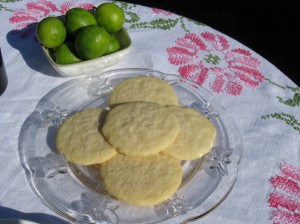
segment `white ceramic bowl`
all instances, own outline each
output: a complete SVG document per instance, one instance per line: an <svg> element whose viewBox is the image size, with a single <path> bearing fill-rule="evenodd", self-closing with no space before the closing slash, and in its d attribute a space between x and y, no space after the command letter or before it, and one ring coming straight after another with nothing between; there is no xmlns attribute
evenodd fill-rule
<svg viewBox="0 0 300 224"><path fill-rule="evenodd" d="M130 37L127 32L123 27L119 32L116 33L116 37L121 45L120 50L116 51L116 52L93 59L79 62L77 63L64 65L58 64L53 60L48 49L41 45L42 50L44 53L47 59L55 70L60 74L65 77L84 76L89 76L100 73L99 71L115 64L122 60L129 52L131 47L131 41Z"/></svg>

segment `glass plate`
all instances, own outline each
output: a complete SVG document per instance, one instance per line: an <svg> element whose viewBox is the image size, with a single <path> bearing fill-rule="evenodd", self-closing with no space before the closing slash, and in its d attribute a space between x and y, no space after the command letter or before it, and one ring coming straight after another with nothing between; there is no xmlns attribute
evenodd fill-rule
<svg viewBox="0 0 300 224"><path fill-rule="evenodd" d="M175 223L179 223L199 218L208 213L224 200L232 188L237 177L238 165L242 152L242 143L238 129L228 113L220 105L207 90L190 81L179 76L146 69L118 69L104 72L96 76L68 81L54 89L41 99L33 112L25 121L20 133L19 144L19 151L21 163L25 169L29 183L36 195L40 197L44 203L56 212L71 221L81 223ZM118 83L135 76L152 76L160 78L170 83L177 94L180 104L186 106L194 108L206 116L215 126L217 130L217 136L211 151L198 160L182 161L183 177L182 184L174 196L159 205L153 206L134 206L119 201L107 194L98 177L97 170L92 166L81 166L69 163L58 153L55 147L55 135L60 124L70 115L85 108L93 108L97 107L108 108L107 100L111 91Z"/></svg>

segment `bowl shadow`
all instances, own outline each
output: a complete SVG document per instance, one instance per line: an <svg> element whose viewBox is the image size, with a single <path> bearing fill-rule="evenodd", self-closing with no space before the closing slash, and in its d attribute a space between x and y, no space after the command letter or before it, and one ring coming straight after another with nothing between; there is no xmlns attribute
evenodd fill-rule
<svg viewBox="0 0 300 224"><path fill-rule="evenodd" d="M8 42L11 46L19 51L26 64L32 69L46 75L54 77L61 77L58 72L56 72L47 60L36 37L36 32L37 23L33 23L22 29L18 30L12 30L7 33L6 37Z"/></svg>

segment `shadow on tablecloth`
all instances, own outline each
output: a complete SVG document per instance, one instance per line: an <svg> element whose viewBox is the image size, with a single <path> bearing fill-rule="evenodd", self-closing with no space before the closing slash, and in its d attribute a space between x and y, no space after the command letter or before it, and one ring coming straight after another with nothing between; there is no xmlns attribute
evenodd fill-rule
<svg viewBox="0 0 300 224"><path fill-rule="evenodd" d="M39 72L45 75L56 77L61 77L54 69L47 60L41 49L40 44L37 39L35 33L37 24L35 23L19 30L13 30L7 33L6 37L9 44L14 48L18 50L22 56L25 62L30 68ZM20 70L20 75L22 73Z"/></svg>
<svg viewBox="0 0 300 224"><path fill-rule="evenodd" d="M25 213L9 208L1 206L0 207L0 219L21 219L39 223L56 224L68 224L70 223L64 220L48 214L38 213Z"/></svg>

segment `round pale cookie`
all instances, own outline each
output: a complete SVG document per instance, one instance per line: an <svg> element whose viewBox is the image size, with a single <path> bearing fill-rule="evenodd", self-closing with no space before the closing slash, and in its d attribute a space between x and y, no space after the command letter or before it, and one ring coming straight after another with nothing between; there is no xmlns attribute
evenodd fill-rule
<svg viewBox="0 0 300 224"><path fill-rule="evenodd" d="M119 200L130 204L139 205L153 205L161 203L173 195L177 190L181 183L182 177L182 172L179 160L161 154L157 154L153 156L145 157L139 157L127 156L122 154L118 154L108 161L100 165L100 173L105 188L108 192L110 194Z"/></svg>
<svg viewBox="0 0 300 224"><path fill-rule="evenodd" d="M178 105L178 100L175 92L169 83L158 78L146 76L140 76L138 77L130 78L124 81L118 85L114 88L110 95L109 101L109 105L112 107L116 105L131 102L135 102L139 101L150 102L158 103L162 105Z"/></svg>
<svg viewBox="0 0 300 224"><path fill-rule="evenodd" d="M108 142L120 152L128 155L139 156L146 156L155 154L162 150L173 143L179 131L179 125L176 118L166 107L156 103L142 102L134 102L120 105L113 108L108 114L105 120L102 130L103 135L105 136Z"/></svg>
<svg viewBox="0 0 300 224"><path fill-rule="evenodd" d="M214 140L216 136L216 130L213 124L203 115L197 111L192 109L178 106L168 106L169 111L173 113L176 116L179 123L180 130L178 135L175 140L176 141L161 152L175 158L182 160L191 160L196 159L202 156L210 150L213 144Z"/></svg>
<svg viewBox="0 0 300 224"><path fill-rule="evenodd" d="M107 111L102 109L88 109L78 112L67 119L63 123L58 130L56 138L56 145L59 152L66 157L67 161L68 161L82 165L87 165L98 164L103 162L109 159L117 153L115 149L108 144L105 140L99 129L101 126Z"/></svg>

